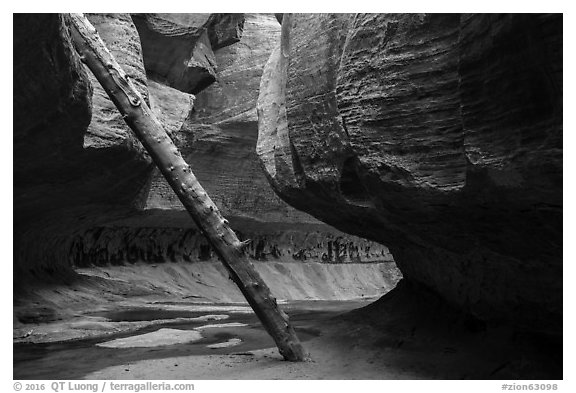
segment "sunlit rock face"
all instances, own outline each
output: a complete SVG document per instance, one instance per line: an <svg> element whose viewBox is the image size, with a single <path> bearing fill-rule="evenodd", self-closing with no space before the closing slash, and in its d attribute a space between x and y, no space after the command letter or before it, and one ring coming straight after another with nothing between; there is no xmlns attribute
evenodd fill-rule
<svg viewBox="0 0 576 393"><path fill-rule="evenodd" d="M300 223L321 224L316 219L287 205L272 191L261 169L255 150L258 132L256 104L263 68L273 48L278 43L281 27L273 15L259 14L245 14L242 37L239 43L215 50L215 58L218 65L217 81L195 96L193 113L179 125L173 135L173 139L192 168L195 174L224 215L257 222ZM159 171L155 170L146 201L146 214L160 216L170 209L173 213L170 217L171 222L181 221L189 223L189 219L182 206ZM153 89L160 88L167 93L156 105L164 111L174 110L182 100L177 95L185 94L155 82L149 82ZM169 115L165 121L175 116Z"/></svg>
<svg viewBox="0 0 576 393"><path fill-rule="evenodd" d="M386 246L342 233L287 205L272 191L261 169L255 150L258 130L256 104L263 67L280 37L280 25L272 14L245 14L241 42L214 51L218 66L217 81L193 98L188 94L152 80L148 81L153 111L166 128L205 189L241 237L252 241L247 251L254 260L294 262L353 263L393 261ZM81 265L132 262L161 262L218 260L204 238L194 226L181 204L159 171L155 168L146 197L144 209L136 216L111 222L109 227L92 229L78 235L71 246L74 263ZM188 109L191 99L194 106L193 113Z"/></svg>
<svg viewBox="0 0 576 393"><path fill-rule="evenodd" d="M281 42L273 52L264 70L258 102L259 130L257 151L271 185L282 199L341 230L387 244L406 278L432 289L456 305L485 319L508 320L532 329L560 331L562 310L562 15L357 14L283 14Z"/></svg>
<svg viewBox="0 0 576 393"><path fill-rule="evenodd" d="M23 299L30 280L59 285L63 280L74 279L73 266L114 265L135 262L218 262L212 251L174 195L95 78L81 62L72 45L67 17L59 15L17 15L14 20L15 67L14 186L15 286L18 299ZM263 68L280 36L280 25L273 14L175 14L171 15L87 14L89 20L178 147L211 197L243 238L253 240L247 251L254 260L277 263L359 263L390 262L392 258L386 246L345 234L284 203L271 189L261 169L255 150L258 131L255 107ZM181 58L201 66L179 67ZM375 268L374 284L383 278Z"/></svg>
<svg viewBox="0 0 576 393"><path fill-rule="evenodd" d="M101 161L100 166L121 164L116 160L112 160L107 157L97 158L99 155L106 156L112 152L111 146L115 146L119 150L125 150L121 155L124 159L121 165L134 165L134 161L145 167L152 162L140 143L129 128L114 104L91 72L85 68L94 89L93 98L93 111L92 120L84 138L84 150ZM150 104L147 79L142 59L142 50L136 29L129 14L86 14L87 18L96 29L103 40L107 43L107 47L143 97L147 104ZM107 169L112 172L112 167Z"/></svg>

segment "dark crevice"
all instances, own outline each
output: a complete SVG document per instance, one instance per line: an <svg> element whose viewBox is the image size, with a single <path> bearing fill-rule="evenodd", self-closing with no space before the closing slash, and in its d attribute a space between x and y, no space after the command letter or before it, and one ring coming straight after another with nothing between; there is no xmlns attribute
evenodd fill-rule
<svg viewBox="0 0 576 393"><path fill-rule="evenodd" d="M358 206L373 207L373 203L369 194L359 177L357 170L359 162L357 157L350 157L344 161L341 172L340 185L339 183L341 195L350 203Z"/></svg>
<svg viewBox="0 0 576 393"><path fill-rule="evenodd" d="M295 147L291 141L290 144L291 153L292 161L292 167L293 165L294 174L298 183L300 187L304 188L305 186L305 172Z"/></svg>

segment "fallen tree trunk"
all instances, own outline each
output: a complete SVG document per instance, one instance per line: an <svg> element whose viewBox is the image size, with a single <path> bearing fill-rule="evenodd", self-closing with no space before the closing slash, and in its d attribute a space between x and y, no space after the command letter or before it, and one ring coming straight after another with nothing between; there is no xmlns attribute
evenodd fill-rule
<svg viewBox="0 0 576 393"><path fill-rule="evenodd" d="M84 62L93 73L150 155L194 221L209 241L230 273L231 279L235 282L278 347L280 354L288 361L303 361L306 355L287 316L278 306L268 287L249 261L244 252L244 247L196 178L167 133L155 117L122 69L108 50L95 29L82 14L71 14L72 26L71 31L75 47Z"/></svg>

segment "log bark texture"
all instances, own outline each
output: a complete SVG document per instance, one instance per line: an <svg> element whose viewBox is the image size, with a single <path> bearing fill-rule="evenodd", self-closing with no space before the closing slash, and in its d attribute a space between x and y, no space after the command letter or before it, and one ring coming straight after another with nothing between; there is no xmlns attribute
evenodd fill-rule
<svg viewBox="0 0 576 393"><path fill-rule="evenodd" d="M190 167L184 160L179 151L127 76L110 53L94 28L82 14L71 14L73 40L77 51L117 107L127 124L132 129L164 176L194 221L212 245L230 274L231 279L236 283L267 331L275 341L281 355L288 361L303 361L307 356L289 321L288 317L278 306L268 287L249 261L243 250L244 246L195 177Z"/></svg>

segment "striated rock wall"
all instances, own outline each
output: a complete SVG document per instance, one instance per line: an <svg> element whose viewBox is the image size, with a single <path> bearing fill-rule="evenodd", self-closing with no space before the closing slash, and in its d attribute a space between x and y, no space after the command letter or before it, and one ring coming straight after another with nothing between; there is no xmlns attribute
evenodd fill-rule
<svg viewBox="0 0 576 393"><path fill-rule="evenodd" d="M118 112L90 72L82 64L71 43L67 15L14 15L15 61L18 70L14 76L15 85L14 100L22 106L15 110L15 126L15 201L14 205L15 225L15 282L19 284L24 276L42 277L45 273L54 278L69 270L66 244L73 233L124 215L143 204L142 190L148 182L152 167L150 158L122 120ZM91 14L87 17L95 25L103 39L144 96L149 97L137 32L128 14ZM25 108L43 108L47 104L45 112L28 112ZM36 121L37 125L30 128L28 123ZM34 60L29 58L31 52L35 54Z"/></svg>
<svg viewBox="0 0 576 393"><path fill-rule="evenodd" d="M86 72L89 76L93 89L91 122L84 136L83 151L83 160L91 162L95 169L100 171L102 191L110 192L111 184L119 185L123 184L122 188L109 195L109 202L116 203L115 198L124 198L130 204L133 200L136 207L142 203L138 198L138 192L145 184L145 179L150 173L152 169L152 161L148 154L127 125L114 104L89 69L85 67ZM129 14L87 14L86 16L98 32L115 58L133 82L135 86L147 104L151 105L151 97L142 58L142 51L138 34Z"/></svg>
<svg viewBox="0 0 576 393"><path fill-rule="evenodd" d="M255 151L257 132L256 99L263 67L280 35L280 26L273 15L245 14L241 42L215 50L215 58L218 65L217 81L195 97L150 79L148 85L152 107L156 115L165 126L202 184L239 234L253 240L248 250L254 260L301 261L313 261L331 263L393 261L385 246L344 234L287 205L273 193L261 170ZM147 261L145 262L216 260L212 250L196 229L162 175L155 168L147 194L143 214L111 223L112 227L97 227L78 234L70 244L73 263L82 265ZM171 19L184 21L185 15L173 15Z"/></svg>
<svg viewBox="0 0 576 393"><path fill-rule="evenodd" d="M258 103L259 131L257 151L272 187L286 202L344 231L387 244L405 277L437 292L452 303L483 318L512 321L527 328L551 331L561 331L562 301L562 15L359 14L283 14L281 40L265 67Z"/></svg>
<svg viewBox="0 0 576 393"><path fill-rule="evenodd" d="M320 223L312 217L290 207L273 193L261 170L255 150L258 132L256 106L259 86L263 68L280 35L280 26L272 14L246 14L244 18L242 40L236 44L215 50L215 58L218 65L217 81L196 96L194 111L173 138L197 177L224 215L247 218L265 222ZM187 215L160 172L155 170L146 204L147 210L164 214L165 210L180 211L186 221ZM168 98L163 97L164 106L168 108L173 106ZM151 86L164 86L157 83Z"/></svg>
<svg viewBox="0 0 576 393"><path fill-rule="evenodd" d="M118 264L134 262L217 260L189 217L94 77L81 63L70 41L66 15L15 15L15 128L14 132L15 150L15 286L18 297L28 290L29 280L56 283L75 279L71 265ZM86 14L89 19L177 145L212 198L239 232L253 241L250 251L255 260L301 262L371 262L392 259L385 247L344 234L289 206L273 193L261 170L255 151L258 128L255 108L263 67L280 35L280 25L272 14Z"/></svg>
<svg viewBox="0 0 576 393"><path fill-rule="evenodd" d="M217 261L217 256L199 230L194 228L171 228L97 227L79 234L72 239L69 253L75 266L97 266L142 262L157 263L185 261L189 262L208 261ZM243 240L251 240L246 250L251 259L259 261L340 263L394 262L386 246L350 235L346 235L334 230L330 232L321 226L298 225L291 229L261 231L249 228L237 231L238 236Z"/></svg>
<svg viewBox="0 0 576 393"><path fill-rule="evenodd" d="M454 304L483 318L512 320L523 327L558 332L562 326L562 15L316 14L274 16L270 14L92 14L88 16L123 67L129 73L218 206L243 235L252 239L252 258L268 262L307 261L371 262L388 255L385 247L334 231L319 219L343 231L388 245L407 280L430 288ZM85 70L71 44L66 15L15 15L14 20L14 265L16 289L26 287L25 275L46 282L63 276L72 263L118 263L121 257L146 261L211 258L176 199L89 72ZM195 255L187 240L199 247Z"/></svg>

